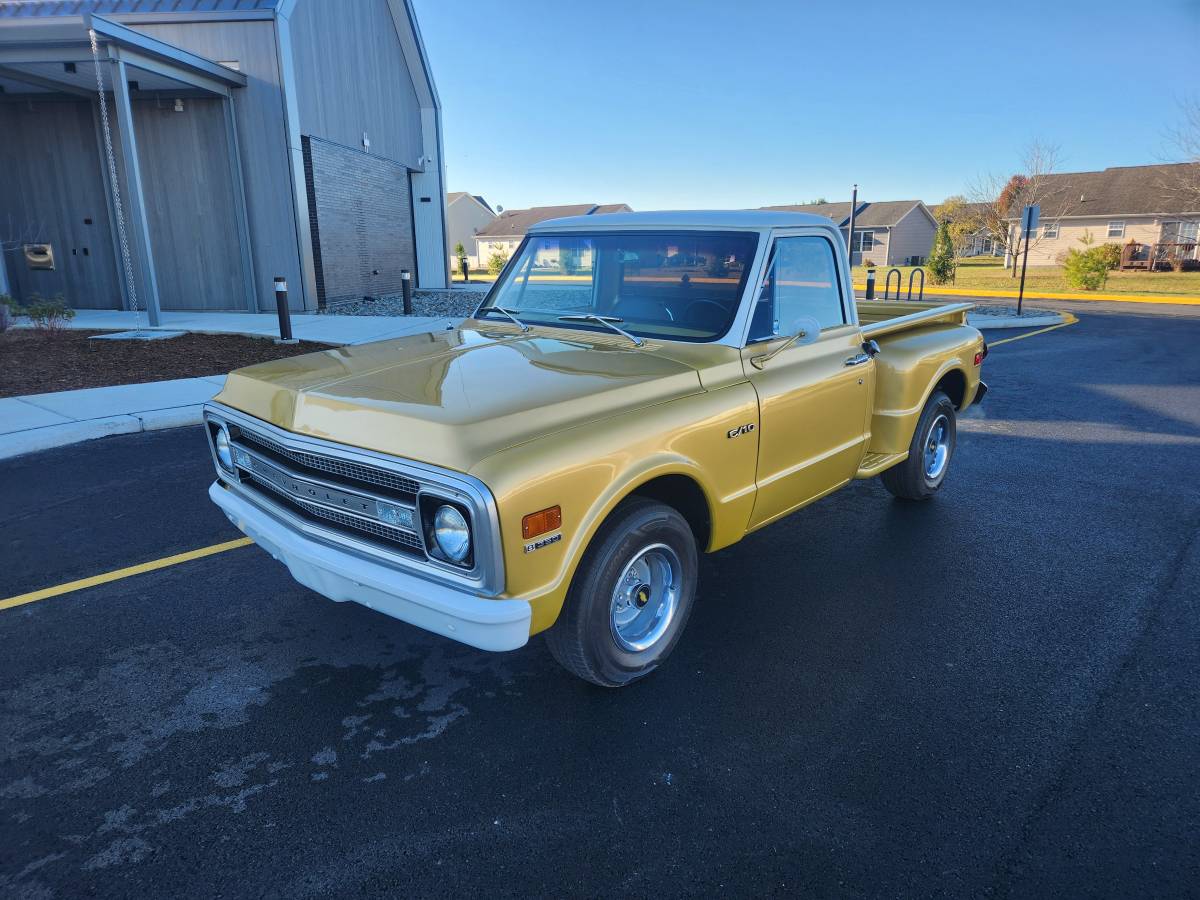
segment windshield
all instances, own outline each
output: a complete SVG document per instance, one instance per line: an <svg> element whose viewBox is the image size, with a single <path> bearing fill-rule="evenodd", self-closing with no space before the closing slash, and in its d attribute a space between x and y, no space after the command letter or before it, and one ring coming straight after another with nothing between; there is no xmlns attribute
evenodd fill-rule
<svg viewBox="0 0 1200 900"><path fill-rule="evenodd" d="M697 342L717 340L728 330L735 316L759 238L753 233L682 232L670 233L615 233L611 232L532 235L487 298L485 305L501 307L528 324L609 331L602 322L560 321L561 316L598 315L608 317L624 331L642 337ZM499 312L479 314L502 319Z"/></svg>

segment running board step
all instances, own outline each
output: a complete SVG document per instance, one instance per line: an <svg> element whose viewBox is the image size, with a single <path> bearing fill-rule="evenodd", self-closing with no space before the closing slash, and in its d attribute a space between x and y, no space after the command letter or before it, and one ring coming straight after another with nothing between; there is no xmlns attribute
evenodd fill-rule
<svg viewBox="0 0 1200 900"><path fill-rule="evenodd" d="M859 479L874 477L884 470L905 460L909 454L907 450L903 452L890 454L884 453L867 453L861 463L855 477Z"/></svg>

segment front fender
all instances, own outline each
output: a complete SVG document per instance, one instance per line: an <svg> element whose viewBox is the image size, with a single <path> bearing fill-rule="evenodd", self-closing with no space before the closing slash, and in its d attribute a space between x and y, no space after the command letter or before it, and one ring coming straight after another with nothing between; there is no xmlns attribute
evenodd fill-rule
<svg viewBox="0 0 1200 900"><path fill-rule="evenodd" d="M699 486L708 503L711 525L710 550L732 543L744 535L753 503L758 429L731 440L729 431L758 420L757 399L750 385L743 383L553 434L491 456L470 471L493 491L499 512L505 571L506 595L529 600L533 609L531 634L547 628L556 620L574 575L597 531L619 502L651 480L668 474L689 477ZM526 540L520 529L525 515L556 505L562 509L562 529Z"/></svg>

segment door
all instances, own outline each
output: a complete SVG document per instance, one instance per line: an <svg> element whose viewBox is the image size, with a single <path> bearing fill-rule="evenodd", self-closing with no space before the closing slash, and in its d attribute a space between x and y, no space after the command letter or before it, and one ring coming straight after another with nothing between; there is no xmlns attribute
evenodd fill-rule
<svg viewBox="0 0 1200 900"><path fill-rule="evenodd" d="M758 395L760 407L759 453L756 500L750 523L752 529L765 524L841 486L853 477L863 457L875 363L861 349L861 336L831 240L820 233L776 237L752 319L748 345L743 352L745 370ZM822 330L813 343L795 343L763 361L796 331L795 321L802 316L817 320Z"/></svg>

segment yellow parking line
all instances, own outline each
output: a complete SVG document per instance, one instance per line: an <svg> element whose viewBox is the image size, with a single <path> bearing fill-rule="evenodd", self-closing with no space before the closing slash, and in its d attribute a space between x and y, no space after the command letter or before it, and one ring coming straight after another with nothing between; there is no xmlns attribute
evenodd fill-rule
<svg viewBox="0 0 1200 900"><path fill-rule="evenodd" d="M1050 326L1030 332L1001 340L988 342L989 348L1041 334L1077 323L1079 318L1069 313L1063 313L1064 317L1064 321L1058 324Z"/></svg>
<svg viewBox="0 0 1200 900"><path fill-rule="evenodd" d="M168 567L245 546L253 542L249 538L243 537L238 539L193 550L167 557L89 577L28 593L0 600L0 610L7 609L72 592L123 579L136 575Z"/></svg>

